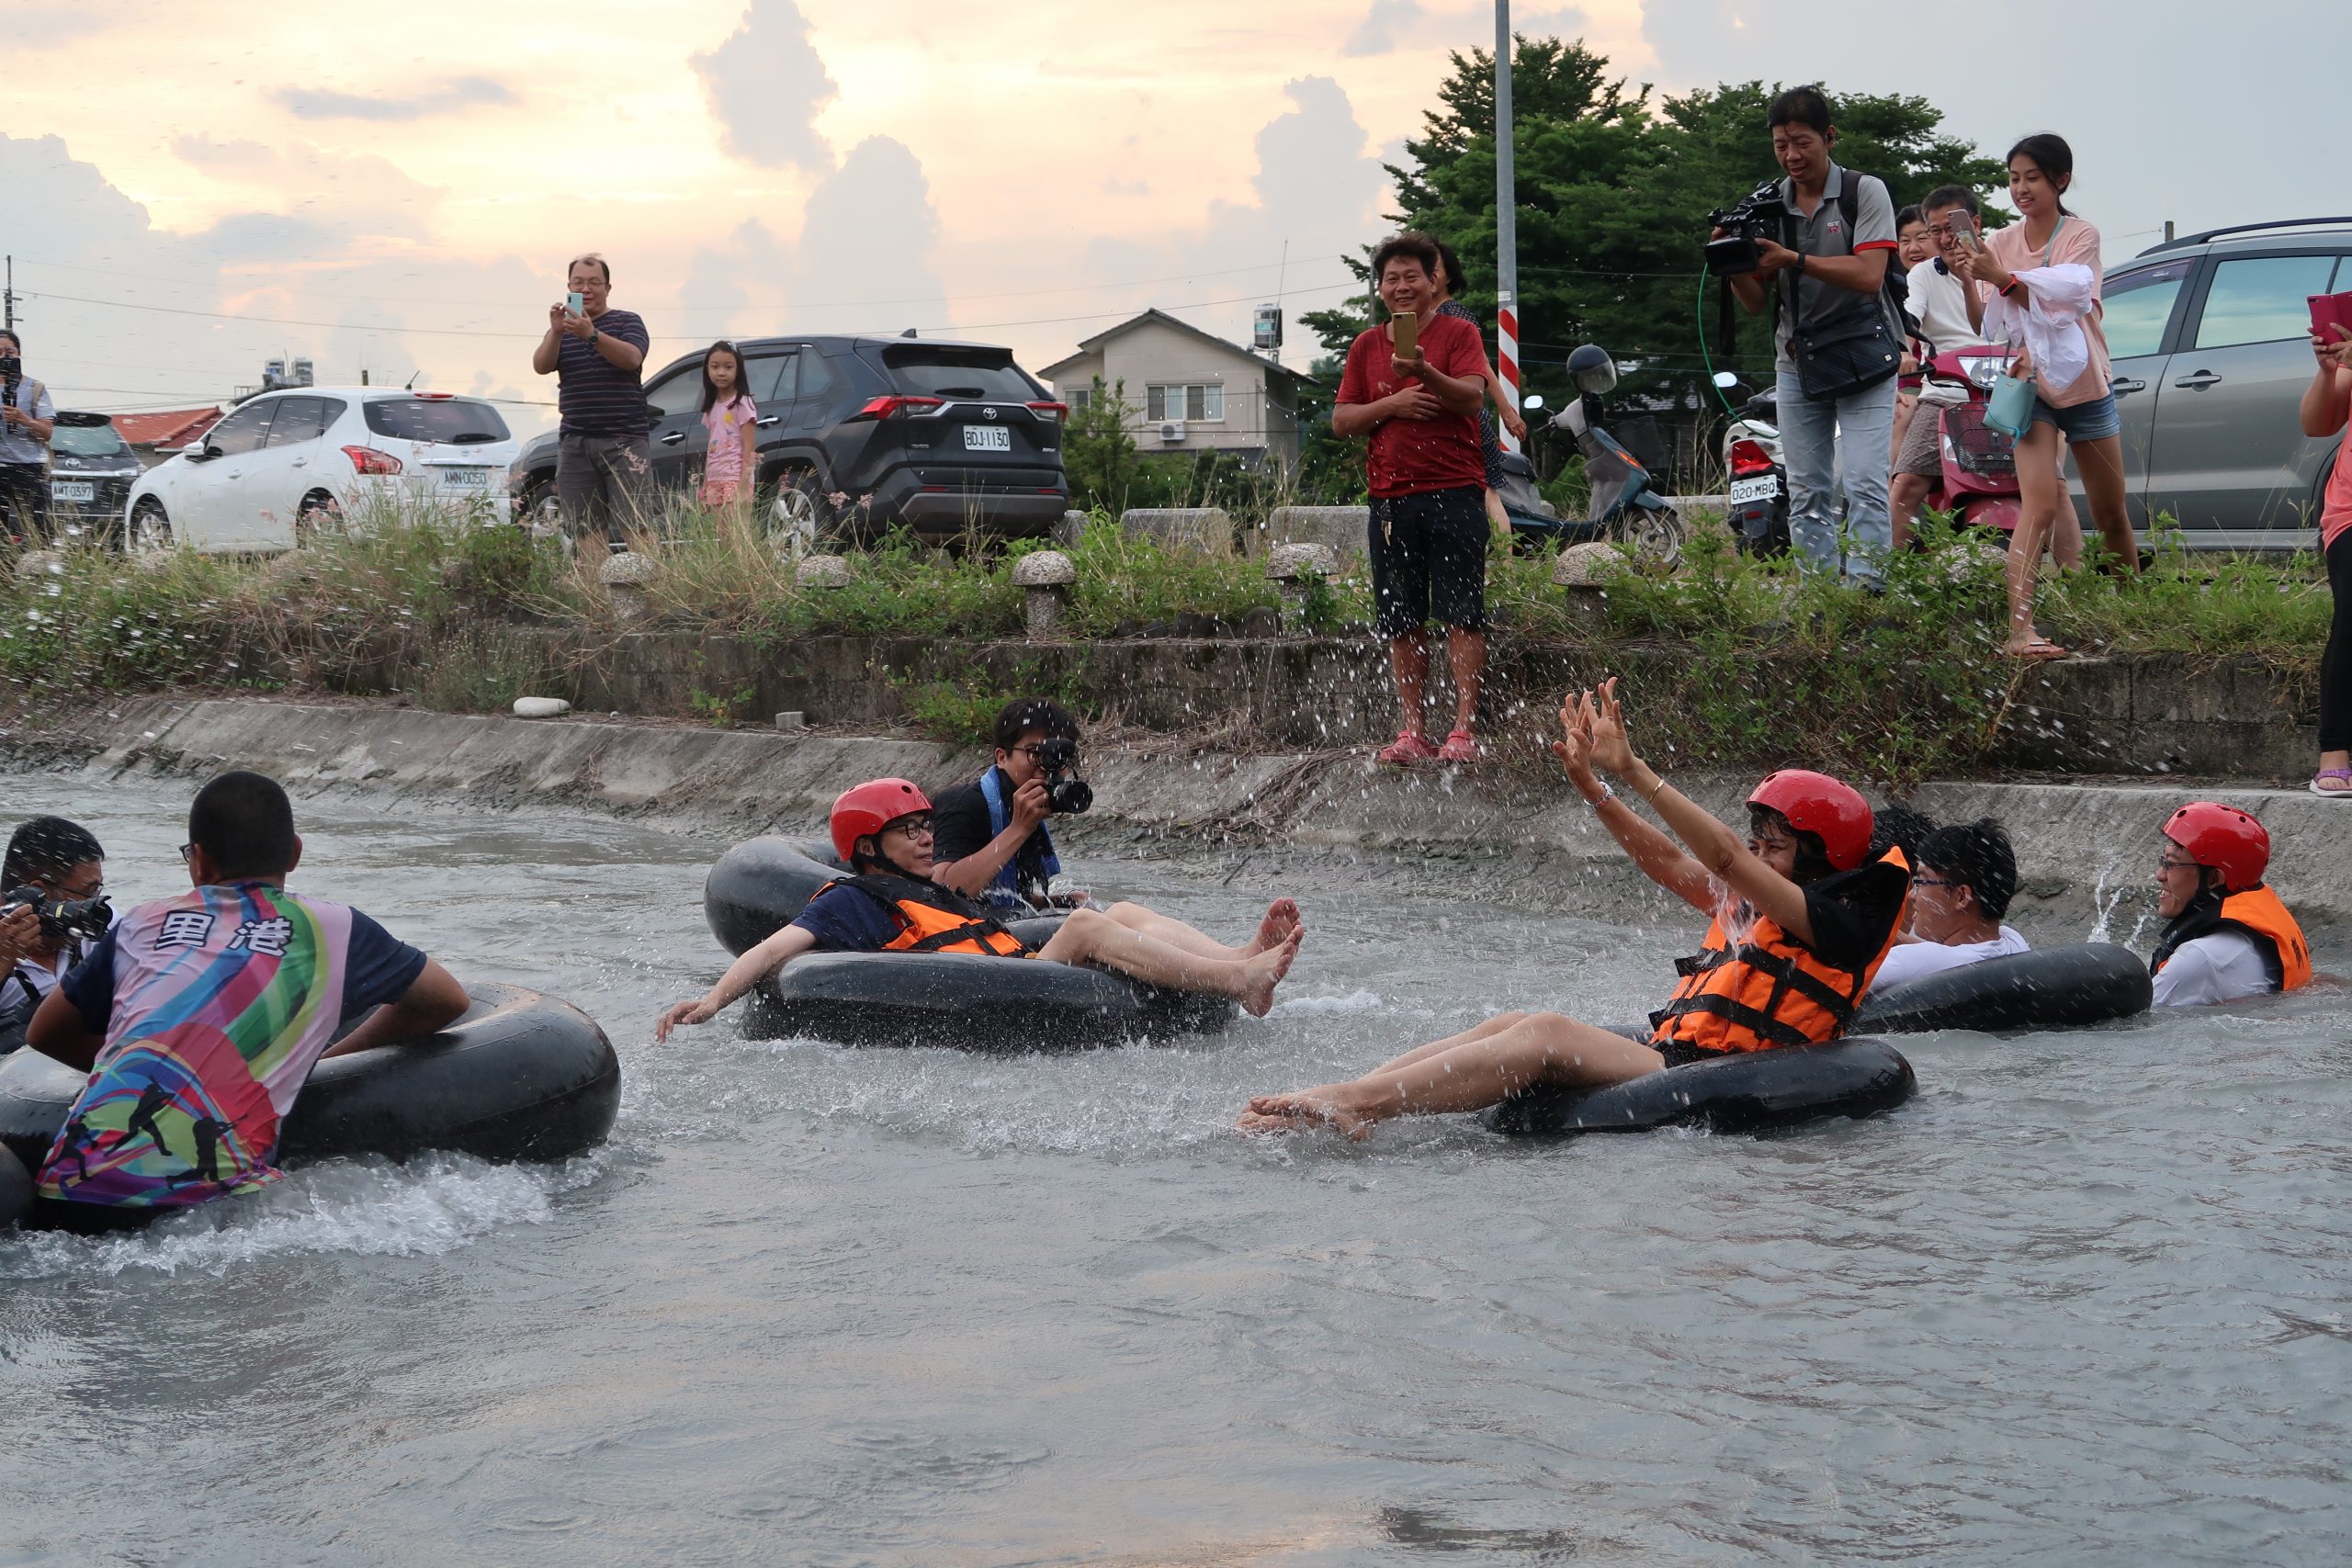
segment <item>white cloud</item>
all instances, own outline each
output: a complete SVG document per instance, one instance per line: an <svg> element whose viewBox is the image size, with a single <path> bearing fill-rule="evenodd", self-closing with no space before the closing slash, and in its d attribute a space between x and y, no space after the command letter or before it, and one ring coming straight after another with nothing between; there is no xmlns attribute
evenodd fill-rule
<svg viewBox="0 0 2352 1568"><path fill-rule="evenodd" d="M387 94L369 95L288 86L274 89L269 96L295 118L309 119L353 119L392 122L410 121L481 106L510 106L520 102L516 95L503 83L483 75L467 75L449 79L438 86L401 96Z"/></svg>
<svg viewBox="0 0 2352 1568"><path fill-rule="evenodd" d="M814 127L815 117L837 94L837 87L810 41L808 25L793 0L751 0L734 33L712 50L693 54L690 62L700 78L710 112L720 126L723 148L730 156L768 167L796 166L814 172L831 168L831 150Z"/></svg>
<svg viewBox="0 0 2352 1568"><path fill-rule="evenodd" d="M1374 57L1388 54L1397 47L1396 30L1422 20L1425 14L1419 0L1373 0L1367 15L1343 44L1341 53L1349 57Z"/></svg>

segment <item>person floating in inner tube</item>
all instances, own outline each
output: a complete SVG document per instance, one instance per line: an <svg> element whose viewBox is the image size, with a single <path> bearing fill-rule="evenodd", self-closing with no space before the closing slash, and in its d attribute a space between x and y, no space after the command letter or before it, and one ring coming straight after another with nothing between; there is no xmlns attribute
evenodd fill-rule
<svg viewBox="0 0 2352 1568"><path fill-rule="evenodd" d="M2151 963L2154 1007L2185 1006L2223 1002L2271 991L2292 990L2309 983L2312 974L2309 948L2301 929L2278 895L2263 884L2271 851L2268 835L2258 821L2241 810L2211 802L2194 802L2178 808L2165 822L2156 872L2159 916L2167 921Z"/></svg>
<svg viewBox="0 0 2352 1568"><path fill-rule="evenodd" d="M978 900L1003 919L1021 918L1087 902L1081 891L1053 892L1050 884L1062 874L1047 819L1057 814L1080 815L1091 805L1092 790L1076 776L1080 735L1076 716L1059 704L1033 696L1008 703L993 722L994 762L978 780L943 793L934 808L933 880L967 898Z"/></svg>
<svg viewBox="0 0 2352 1568"><path fill-rule="evenodd" d="M703 1024L791 961L811 951L968 953L1105 965L1149 984L1227 997L1254 1016L1264 1016L1299 950L1304 930L1295 902L1282 898L1270 907L1252 942L1231 948L1182 923L1132 904L1074 910L1045 946L1033 952L978 904L933 881L933 807L924 794L908 780L886 777L855 786L836 799L829 818L833 846L854 872L821 887L797 919L739 957L704 997L675 1003L656 1023L657 1040L682 1023Z"/></svg>
<svg viewBox="0 0 2352 1568"><path fill-rule="evenodd" d="M2003 824L1989 816L1970 824L1933 828L1918 840L1907 931L1901 934L1873 979L1872 989L1879 991L1933 974L2030 950L2023 935L2001 922L2015 892L2018 879L2013 848Z"/></svg>
<svg viewBox="0 0 2352 1568"><path fill-rule="evenodd" d="M1612 680L1563 705L1563 739L1553 746L1569 782L1596 810L1603 826L1646 875L1712 919L1702 953L1676 964L1681 978L1645 1043L1554 1013L1510 1012L1407 1054L1352 1081L1252 1099L1239 1127L1270 1132L1329 1123L1359 1139L1388 1116L1476 1111L1537 1084L1595 1089L1722 1055L1826 1041L1840 1036L1892 945L1906 908L1909 869L1899 848L1869 861L1873 814L1860 794L1829 776L1795 769L1773 773L1751 793L1747 841L1673 788L1633 751ZM1594 771L1610 773L1649 804L1690 852L1640 818Z"/></svg>

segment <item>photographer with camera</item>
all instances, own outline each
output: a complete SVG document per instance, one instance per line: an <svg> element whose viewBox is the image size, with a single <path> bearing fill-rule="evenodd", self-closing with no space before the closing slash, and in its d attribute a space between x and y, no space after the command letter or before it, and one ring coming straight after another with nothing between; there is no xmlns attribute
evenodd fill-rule
<svg viewBox="0 0 2352 1568"><path fill-rule="evenodd" d="M53 401L41 381L23 375L21 341L12 329L0 328L0 532L17 542L45 543L48 537L51 483L48 450L56 415ZM10 522L10 513L19 509L25 516L21 526Z"/></svg>
<svg viewBox="0 0 2352 1568"><path fill-rule="evenodd" d="M42 1000L112 923L113 913L104 897L104 852L96 838L77 823L57 817L38 817L20 825L11 836L0 863L0 1055L21 1043L21 1030Z"/></svg>
<svg viewBox="0 0 2352 1568"><path fill-rule="evenodd" d="M1882 180L1841 168L1830 155L1837 136L1829 103L1817 85L1785 90L1773 99L1768 115L1775 157L1787 177L1761 186L1732 209L1715 214L1707 263L1752 314L1774 309L1778 411L1791 493L1790 529L1792 545L1803 562L1872 584L1892 542L1888 491L1896 381L1907 333L1887 280L1899 241L1892 198ZM1832 478L1841 478L1847 502L1846 541L1831 511Z"/></svg>
<svg viewBox="0 0 2352 1568"><path fill-rule="evenodd" d="M1057 703L1035 697L1014 700L999 712L994 726L995 763L976 781L944 793L934 807L937 863L933 880L983 905L1002 918L1018 918L1085 902L1083 893L1052 895L1050 884L1062 872L1046 819L1054 815L1080 815L1092 805L1092 789L1076 775L1080 734L1076 716Z"/></svg>

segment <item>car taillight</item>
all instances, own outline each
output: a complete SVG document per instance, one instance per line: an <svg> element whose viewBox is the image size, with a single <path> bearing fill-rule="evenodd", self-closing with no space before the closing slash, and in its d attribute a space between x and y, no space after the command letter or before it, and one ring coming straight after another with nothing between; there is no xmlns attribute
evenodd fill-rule
<svg viewBox="0 0 2352 1568"><path fill-rule="evenodd" d="M885 420L912 412L925 412L942 407L944 400L936 397L920 396L887 395L873 398L860 411L856 417Z"/></svg>
<svg viewBox="0 0 2352 1568"><path fill-rule="evenodd" d="M1068 405L1058 401L1031 401L1026 405L1034 416L1042 423L1057 424L1066 418L1069 412Z"/></svg>
<svg viewBox="0 0 2352 1568"><path fill-rule="evenodd" d="M1760 445L1753 440L1744 438L1735 441L1731 448L1730 462L1732 475L1737 479L1770 471L1774 466L1773 460Z"/></svg>
<svg viewBox="0 0 2352 1568"><path fill-rule="evenodd" d="M351 461L356 473L363 476L398 475L402 471L402 464L398 457L375 448L356 446L345 446L342 449Z"/></svg>
<svg viewBox="0 0 2352 1568"><path fill-rule="evenodd" d="M446 392L424 391L412 393L414 397L428 400L447 400L455 395Z"/></svg>

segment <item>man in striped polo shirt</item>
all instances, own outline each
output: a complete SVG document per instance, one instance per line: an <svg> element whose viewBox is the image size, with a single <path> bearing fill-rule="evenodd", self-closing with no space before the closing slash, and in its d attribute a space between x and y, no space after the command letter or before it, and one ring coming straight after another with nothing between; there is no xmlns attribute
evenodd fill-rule
<svg viewBox="0 0 2352 1568"><path fill-rule="evenodd" d="M582 299L583 310L573 313L566 300L550 307L548 329L532 355L535 373L559 375L560 437L557 479L558 502L565 528L578 542L599 539L619 546L627 525L639 519L647 503L650 478L650 418L640 374L650 340L641 317L609 307L610 267L603 256L591 252L570 262L568 288Z"/></svg>

